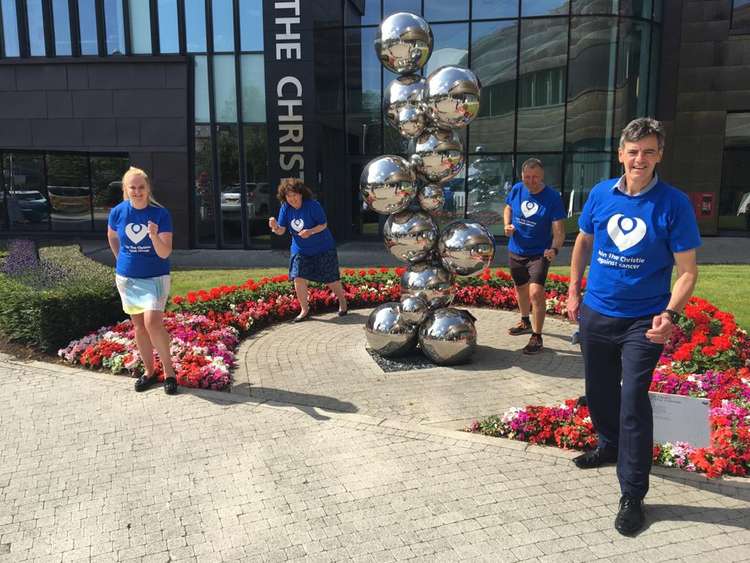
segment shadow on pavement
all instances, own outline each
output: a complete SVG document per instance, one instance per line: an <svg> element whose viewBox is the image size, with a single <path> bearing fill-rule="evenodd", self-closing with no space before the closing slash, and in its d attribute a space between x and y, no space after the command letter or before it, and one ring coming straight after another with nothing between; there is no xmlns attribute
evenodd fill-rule
<svg viewBox="0 0 750 563"><path fill-rule="evenodd" d="M646 530L652 524L661 521L668 521L704 523L709 523L724 526L731 526L747 530L750 529L750 508L735 508L688 506L676 504L665 504L649 505L647 499L645 504L646 516Z"/></svg>
<svg viewBox="0 0 750 563"><path fill-rule="evenodd" d="M582 365L574 359L578 356L565 350L557 350L547 347L540 355L528 356L524 355L521 351L526 342L519 342L518 349L502 349L495 347L478 344L475 352L470 361L465 364L450 366L450 369L458 371L478 371L501 370L513 367L521 368L529 373L549 377L583 380ZM550 363L548 359L549 355L553 355L560 360Z"/></svg>

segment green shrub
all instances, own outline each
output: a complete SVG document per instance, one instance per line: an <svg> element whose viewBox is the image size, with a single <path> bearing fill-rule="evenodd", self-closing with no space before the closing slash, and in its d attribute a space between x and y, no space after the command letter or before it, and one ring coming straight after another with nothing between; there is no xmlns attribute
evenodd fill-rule
<svg viewBox="0 0 750 563"><path fill-rule="evenodd" d="M84 257L77 247L43 247L39 251L39 263L23 272L13 275L0 272L0 331L10 339L34 346L46 352L54 352L71 341L99 328L119 321L124 318L114 280L114 270ZM7 255L6 260L13 258Z"/></svg>

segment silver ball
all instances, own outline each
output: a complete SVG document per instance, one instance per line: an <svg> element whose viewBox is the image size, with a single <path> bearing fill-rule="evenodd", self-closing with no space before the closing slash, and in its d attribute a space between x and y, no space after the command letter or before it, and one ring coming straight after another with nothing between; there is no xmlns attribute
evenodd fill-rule
<svg viewBox="0 0 750 563"><path fill-rule="evenodd" d="M436 245L439 235L439 229L429 214L422 211L405 210L391 215L387 220L384 226L383 233L386 246L393 256L403 261L410 262L424 261Z"/></svg>
<svg viewBox="0 0 750 563"><path fill-rule="evenodd" d="M454 298L453 275L440 266L424 262L411 264L401 276L401 286L402 294L423 298L431 309L444 307L450 304Z"/></svg>
<svg viewBox="0 0 750 563"><path fill-rule="evenodd" d="M426 104L432 118L439 126L449 128L458 128L467 126L477 115L479 111L481 84L476 75L469 69L449 65L441 67L432 72L427 79L428 89Z"/></svg>
<svg viewBox="0 0 750 563"><path fill-rule="evenodd" d="M407 75L398 77L391 81L384 93L383 109L387 122L398 130L404 136L408 138L414 138L422 133L427 123L426 109L423 103L427 88L427 84L425 79L416 75Z"/></svg>
<svg viewBox="0 0 750 563"><path fill-rule="evenodd" d="M418 191L417 197L419 205L424 211L431 212L442 209L445 200L443 187L435 184L427 184L420 187Z"/></svg>
<svg viewBox="0 0 750 563"><path fill-rule="evenodd" d="M484 269L490 266L495 250L495 241L493 236L484 225L477 223L469 223L457 221L446 226L442 231L438 245L438 251L443 265L446 269L454 274L468 276L478 274Z"/></svg>
<svg viewBox="0 0 750 563"><path fill-rule="evenodd" d="M410 324L417 325L421 324L427 316L429 309L427 302L423 299L421 297L409 295L403 295L401 298L399 307L401 319Z"/></svg>
<svg viewBox="0 0 750 563"><path fill-rule="evenodd" d="M371 160L363 169L360 180L360 192L364 201L370 209L380 214L389 214L398 212L406 209L416 196L417 190L414 172L406 159L395 155L385 155Z"/></svg>
<svg viewBox="0 0 750 563"><path fill-rule="evenodd" d="M365 326L365 331L368 344L372 350L384 357L394 357L407 353L415 348L417 337L417 327L404 321L400 318L399 303L392 302L380 305L371 312Z"/></svg>
<svg viewBox="0 0 750 563"><path fill-rule="evenodd" d="M414 73L423 67L427 62L432 52L433 44L433 35L430 27L421 17L405 12L397 12L386 18L380 25L380 33L374 43L376 54L383 65L389 70L398 74Z"/></svg>
<svg viewBox="0 0 750 563"><path fill-rule="evenodd" d="M432 311L421 325L419 331L419 342L423 353L435 363L441 365L449 365L461 363L467 361L476 349L477 333L474 323L474 318L469 312L452 308L443 308Z"/></svg>
<svg viewBox="0 0 750 563"><path fill-rule="evenodd" d="M458 135L451 129L439 129L427 130L416 139L415 154L420 159L412 161L417 173L431 182L440 182L448 180L456 176L464 166L464 155L462 143Z"/></svg>

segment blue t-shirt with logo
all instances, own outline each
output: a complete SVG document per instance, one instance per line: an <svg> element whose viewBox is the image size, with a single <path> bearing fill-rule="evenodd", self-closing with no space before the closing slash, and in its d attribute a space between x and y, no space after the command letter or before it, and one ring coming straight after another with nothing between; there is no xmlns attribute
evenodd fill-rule
<svg viewBox="0 0 750 563"><path fill-rule="evenodd" d="M546 186L536 194L531 194L523 183L519 182L513 186L504 202L512 208L512 220L515 230L509 241L508 248L510 252L523 256L535 256L543 254L545 250L551 247L552 241L552 222L563 219L566 215L560 194L550 187Z"/></svg>
<svg viewBox="0 0 750 563"><path fill-rule="evenodd" d="M161 258L157 255L149 236L147 226L149 221L157 224L159 233L173 231L171 218L169 213L165 208L151 205L141 209L134 208L129 201L125 200L110 210L108 223L110 228L118 233L120 247L116 262L116 273L122 276L136 278L149 278L169 274L170 270L169 260Z"/></svg>
<svg viewBox="0 0 750 563"><path fill-rule="evenodd" d="M307 256L314 256L335 248L335 244L332 234L328 228L305 239L299 236L299 232L304 229L309 229L328 222L325 213L321 205L316 200L305 199L300 208L296 209L287 203L282 204L277 221L280 226L288 229L292 236L291 253Z"/></svg>
<svg viewBox="0 0 750 563"><path fill-rule="evenodd" d="M625 194L616 187L618 179L610 179L597 184L591 192L579 219L579 226L582 232L593 235L593 250L584 303L601 314L624 318L636 318L657 314L667 306L670 298L671 275L674 262L673 254L697 248L701 243L697 222L690 202L686 194L660 180L650 189L636 196Z"/></svg>

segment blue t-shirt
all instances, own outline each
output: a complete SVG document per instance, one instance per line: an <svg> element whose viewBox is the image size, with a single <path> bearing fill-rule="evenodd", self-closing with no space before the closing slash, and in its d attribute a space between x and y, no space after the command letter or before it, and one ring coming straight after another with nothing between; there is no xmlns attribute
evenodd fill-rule
<svg viewBox="0 0 750 563"><path fill-rule="evenodd" d="M286 203L282 204L277 221L280 226L288 229L292 236L291 253L307 256L314 256L335 248L335 244L332 234L328 228L305 239L298 235L299 231L312 228L327 222L325 213L321 205L316 200L304 199L300 208L296 209Z"/></svg>
<svg viewBox="0 0 750 563"><path fill-rule="evenodd" d="M116 273L122 276L136 278L149 278L169 274L170 270L169 260L161 258L157 255L149 236L147 226L149 221L157 223L159 233L173 231L172 222L169 212L165 208L150 205L143 209L135 209L129 201L125 200L110 210L108 223L110 228L118 233L120 247L116 262Z"/></svg>
<svg viewBox="0 0 750 563"><path fill-rule="evenodd" d="M512 208L512 220L515 230L509 241L508 248L510 252L523 256L535 256L543 254L545 250L551 247L552 241L552 222L566 218L566 214L560 194L546 185L538 194L531 194L523 183L519 182L513 186L504 202Z"/></svg>
<svg viewBox="0 0 750 563"><path fill-rule="evenodd" d="M687 194L659 180L651 189L637 196L631 196L620 191L616 186L618 179L610 179L597 184L591 192L579 219L579 226L582 232L593 235L593 250L584 303L601 314L624 318L636 318L657 314L667 306L670 298L671 275L674 262L673 254L697 248L701 243L697 222Z"/></svg>

